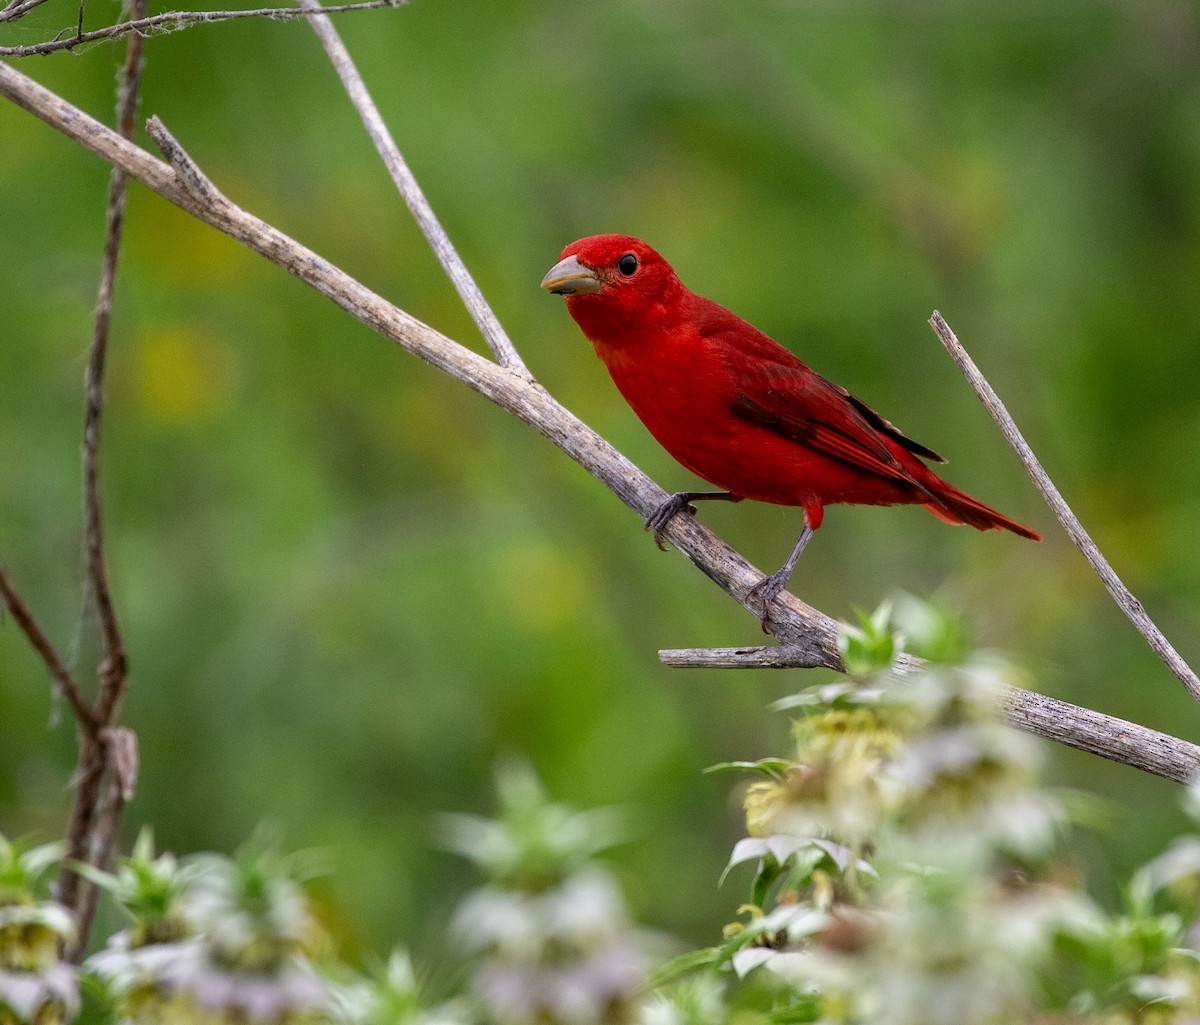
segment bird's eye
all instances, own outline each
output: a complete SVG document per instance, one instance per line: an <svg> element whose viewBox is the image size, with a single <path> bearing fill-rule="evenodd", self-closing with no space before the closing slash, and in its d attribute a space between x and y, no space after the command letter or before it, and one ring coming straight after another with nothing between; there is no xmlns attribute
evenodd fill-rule
<svg viewBox="0 0 1200 1025"><path fill-rule="evenodd" d="M617 267L620 273L624 276L630 276L637 270L638 264L637 257L632 253L627 253L620 258L617 263Z"/></svg>

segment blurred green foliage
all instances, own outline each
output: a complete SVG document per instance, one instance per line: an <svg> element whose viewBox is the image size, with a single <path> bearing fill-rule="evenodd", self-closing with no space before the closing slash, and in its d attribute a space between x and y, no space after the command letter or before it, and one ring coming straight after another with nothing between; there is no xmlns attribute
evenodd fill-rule
<svg viewBox="0 0 1200 1025"><path fill-rule="evenodd" d="M833 509L792 584L804 599L843 619L899 587L958 609L984 645L1001 645L1029 665L1039 690L1190 737L1196 708L1134 635L1040 505L1022 472L924 323L939 307L997 387L1061 488L1136 593L1192 660L1200 599L1200 394L1196 388L1200 334L1200 14L1190 2L917 2L415 0L402 9L342 17L339 25L415 173L533 371L561 399L671 490L691 484L627 411L565 311L536 285L567 241L596 231L629 231L657 246L691 286L733 308L952 460L950 480L1049 535L1043 544L949 528L918 509ZM578 805L625 803L635 808L641 839L616 852L638 918L706 943L724 913L705 899L739 828L722 780L700 774L705 764L777 751L787 725L763 706L797 684L777 674L669 672L655 660L659 646L756 643L759 627L678 557L658 554L633 514L548 445L463 388L387 345L283 273L135 186L118 284L104 439L103 481L112 579L133 668L124 718L140 735L143 771L126 834L151 821L164 850L231 849L263 818L278 824L290 845L327 847L333 863L325 917L347 951L438 936L466 880L433 851L433 811L484 809L497 753L523 751L554 795ZM474 330L396 195L307 27L242 21L150 40L142 112L158 114L225 192L447 334L476 345ZM35 612L84 677L95 663L95 625L82 607L78 454L83 370L99 261L107 167L15 107L0 108L0 554ZM74 751L71 724L18 630L0 624L0 832L61 836ZM1081 755L1055 751L1052 775L1112 799L1109 846L1080 840L1078 855L1125 875L1180 828L1174 787ZM109 121L119 45L21 63L20 69ZM780 563L800 523L795 511L744 506L703 509L703 519L768 570ZM0 32L1 43L36 42L75 22L76 8L54 0ZM117 5L93 2L88 25L115 21Z"/></svg>

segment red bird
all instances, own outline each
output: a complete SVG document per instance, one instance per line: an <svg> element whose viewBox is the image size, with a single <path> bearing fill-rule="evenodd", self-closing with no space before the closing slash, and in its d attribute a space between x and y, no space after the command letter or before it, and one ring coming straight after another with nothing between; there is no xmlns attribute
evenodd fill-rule
<svg viewBox="0 0 1200 1025"><path fill-rule="evenodd" d="M634 237L610 234L583 238L567 246L540 286L565 298L567 309L610 372L616 386L653 436L686 468L724 490L714 493L678 492L645 520L661 547L663 528L677 512L696 512L691 501L748 499L804 508L804 529L785 564L751 591L765 618L771 601L786 586L797 560L822 521L825 505L839 503L878 505L919 504L947 523L968 524L980 530L1003 529L1037 541L1041 535L986 506L933 473L921 459L944 462L935 452L913 441L855 396L812 371L795 355L719 304L690 291L656 250Z"/></svg>

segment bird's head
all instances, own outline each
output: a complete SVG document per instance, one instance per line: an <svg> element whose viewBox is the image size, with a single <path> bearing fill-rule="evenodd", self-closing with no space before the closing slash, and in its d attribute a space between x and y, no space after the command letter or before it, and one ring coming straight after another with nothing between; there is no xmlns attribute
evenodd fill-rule
<svg viewBox="0 0 1200 1025"><path fill-rule="evenodd" d="M624 334L635 328L655 326L674 309L678 290L682 287L673 269L653 248L632 236L606 234L579 239L565 248L558 263L547 272L541 283L542 288L565 297L568 310L587 336L595 342L618 343Z"/></svg>

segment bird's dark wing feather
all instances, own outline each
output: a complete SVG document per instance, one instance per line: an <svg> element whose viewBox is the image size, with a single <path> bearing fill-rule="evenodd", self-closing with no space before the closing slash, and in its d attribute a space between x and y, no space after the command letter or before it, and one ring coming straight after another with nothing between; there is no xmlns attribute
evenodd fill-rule
<svg viewBox="0 0 1200 1025"><path fill-rule="evenodd" d="M920 457L938 463L945 463L946 459L927 447L909 438L891 423L858 398L839 386L833 385L874 428L890 437L902 447Z"/></svg>

